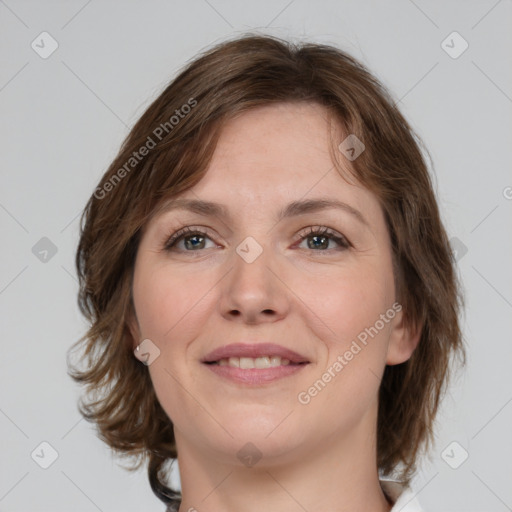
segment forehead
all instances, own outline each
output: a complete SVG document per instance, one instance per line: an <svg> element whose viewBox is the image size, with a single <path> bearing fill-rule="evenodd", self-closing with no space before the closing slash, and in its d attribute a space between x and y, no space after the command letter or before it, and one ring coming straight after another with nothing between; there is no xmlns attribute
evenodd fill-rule
<svg viewBox="0 0 512 512"><path fill-rule="evenodd" d="M351 203L355 207L368 209L368 202L378 202L374 195L359 183L350 172L350 162L341 155L337 156L337 162L333 162L331 152L345 137L341 125L334 120L325 107L315 103L281 103L258 107L238 115L224 124L214 153L204 176L194 187L180 195L184 198L209 200L219 203L231 203L250 208L255 213L262 208L280 209L283 203L316 197L330 198Z"/></svg>
<svg viewBox="0 0 512 512"><path fill-rule="evenodd" d="M230 169L231 174L238 169L253 168L262 163L262 171L271 172L278 169L288 173L300 173L301 169L311 169L312 165L319 168L323 165L332 166L329 156L328 146L331 129L335 129L337 138L341 136L341 128L335 122L331 125L328 111L323 107L315 103L280 103L280 104L261 106L245 112L226 122L221 132L214 156L210 165L211 170L217 168Z"/></svg>

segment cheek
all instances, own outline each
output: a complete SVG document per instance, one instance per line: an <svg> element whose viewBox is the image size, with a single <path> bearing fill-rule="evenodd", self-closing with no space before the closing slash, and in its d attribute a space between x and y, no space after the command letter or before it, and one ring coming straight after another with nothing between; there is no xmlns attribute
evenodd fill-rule
<svg viewBox="0 0 512 512"><path fill-rule="evenodd" d="M133 292L135 308L143 336L157 340L158 344L164 345L167 340L175 338L176 332L180 331L180 337L186 336L186 331L196 325L195 319L205 313L208 297L207 292L214 284L205 276L187 276L164 264L151 267L145 266L142 261L140 267L135 269Z"/></svg>
<svg viewBox="0 0 512 512"><path fill-rule="evenodd" d="M294 289L308 307L310 319L309 326L320 325L316 334L327 343L330 350L341 350L367 328L373 325L392 304L394 290L391 270L379 265L354 265L337 269L330 267L321 271L303 273L294 280Z"/></svg>
<svg viewBox="0 0 512 512"><path fill-rule="evenodd" d="M184 423L197 412L195 402L191 401L182 383L186 382L189 387L194 379L195 368L191 369L182 363L186 357L189 342L195 338L201 330L207 317L207 307L208 291L214 285L207 280L202 279L196 274L194 278L164 264L149 264L140 257L140 266L135 268L133 284L133 296L142 338L148 338L156 344L160 351L159 356L148 368L155 392L158 400L173 423L185 428Z"/></svg>
<svg viewBox="0 0 512 512"><path fill-rule="evenodd" d="M371 265L359 269L352 267L349 271L339 273L334 280L322 280L322 294L317 290L312 298L312 309L321 312L322 319L332 330L324 341L327 349L326 358L319 367L317 377L310 384L310 389L304 389L303 402L310 400L310 411L330 417L335 425L341 410L348 422L356 422L376 398L380 382L380 378L385 366L389 335L394 314L386 315L393 303L394 286L391 266ZM326 413L325 403L336 404L334 408Z"/></svg>
<svg viewBox="0 0 512 512"><path fill-rule="evenodd" d="M391 306L388 282L382 278L382 274L366 272L359 274L355 272L346 276L339 284L326 282L321 297L315 292L316 298L312 297L311 308L320 313L322 320L330 328L323 340L326 349L314 376L301 390L302 394L297 397L308 418L322 417L325 423L337 428L342 424L344 428L353 428L368 411L373 411L372 405L377 399L381 375L385 367L391 319L391 315L386 323L381 318ZM317 330L316 335L321 336Z"/></svg>

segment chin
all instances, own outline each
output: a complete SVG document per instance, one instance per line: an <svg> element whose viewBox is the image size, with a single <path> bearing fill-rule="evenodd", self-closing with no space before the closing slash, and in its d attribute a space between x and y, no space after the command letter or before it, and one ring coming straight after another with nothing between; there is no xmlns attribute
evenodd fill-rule
<svg viewBox="0 0 512 512"><path fill-rule="evenodd" d="M205 433L205 440L209 445L211 450L216 452L215 459L221 462L232 465L234 461L240 467L274 467L283 464L288 464L301 459L301 447L305 447L306 439L296 439L291 432L283 430L279 433L277 429L269 435L263 434L251 425L246 429L240 429L236 432L232 432L233 438L225 435L213 438Z"/></svg>

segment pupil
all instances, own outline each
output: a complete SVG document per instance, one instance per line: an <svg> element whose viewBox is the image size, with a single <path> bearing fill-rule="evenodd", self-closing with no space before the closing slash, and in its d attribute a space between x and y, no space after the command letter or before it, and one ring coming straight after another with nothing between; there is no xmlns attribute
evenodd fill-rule
<svg viewBox="0 0 512 512"><path fill-rule="evenodd" d="M327 239L327 237L323 236L319 236L317 235L312 237L313 239L313 240L317 241L318 239L322 239L324 243L321 244L321 246L321 247L325 248L326 246L325 242ZM309 247L312 248L318 248L320 245L315 245L315 243L313 243L313 245Z"/></svg>
<svg viewBox="0 0 512 512"><path fill-rule="evenodd" d="M198 244L199 246L201 242L195 243L191 242L191 240L196 239L203 239L203 237L198 235L193 235L195 236L188 237L188 239L186 241L187 248L193 248L191 249L198 247Z"/></svg>

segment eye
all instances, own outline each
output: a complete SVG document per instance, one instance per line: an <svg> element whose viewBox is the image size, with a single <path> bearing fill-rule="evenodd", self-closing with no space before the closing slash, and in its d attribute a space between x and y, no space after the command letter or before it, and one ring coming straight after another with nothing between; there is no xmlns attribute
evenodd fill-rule
<svg viewBox="0 0 512 512"><path fill-rule="evenodd" d="M315 252L325 252L331 250L344 250L349 248L350 244L344 236L324 226L318 226L314 227L310 227L308 231L300 236L300 242L306 242L309 249L315 249ZM328 244L332 242L337 244L339 248L330 248Z"/></svg>
<svg viewBox="0 0 512 512"><path fill-rule="evenodd" d="M185 227L169 237L165 243L164 250L168 251L175 250L181 250L186 252L190 252L202 249L209 248L205 246L206 240L211 240L207 232L200 229ZM184 243L184 248L177 248L178 244L183 241Z"/></svg>
<svg viewBox="0 0 512 512"><path fill-rule="evenodd" d="M169 251L174 251L193 252L217 246L213 241L207 231L193 227L185 227L171 235L164 243L164 250ZM351 245L344 236L324 226L309 227L307 232L300 235L299 240L300 243L307 242L307 249L313 249L317 252L329 252L333 250L343 250L348 249ZM210 247L206 247L207 239L213 243ZM336 244L339 247L329 247L332 243ZM181 242L185 243L182 247L178 247Z"/></svg>

